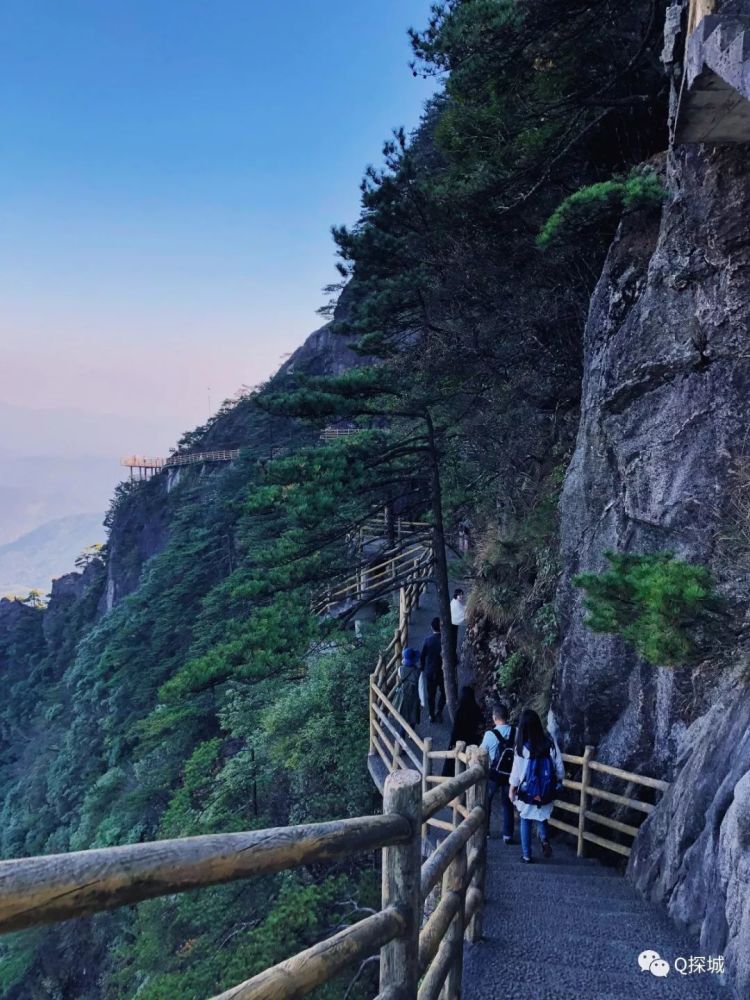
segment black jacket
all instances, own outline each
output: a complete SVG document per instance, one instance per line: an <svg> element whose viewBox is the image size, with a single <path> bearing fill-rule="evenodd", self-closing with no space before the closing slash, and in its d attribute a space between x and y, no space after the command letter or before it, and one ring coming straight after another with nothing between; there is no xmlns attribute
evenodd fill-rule
<svg viewBox="0 0 750 1000"><path fill-rule="evenodd" d="M442 672L442 661L441 638L440 634L434 632L425 638L421 652L420 663L425 675L428 679L438 677Z"/></svg>

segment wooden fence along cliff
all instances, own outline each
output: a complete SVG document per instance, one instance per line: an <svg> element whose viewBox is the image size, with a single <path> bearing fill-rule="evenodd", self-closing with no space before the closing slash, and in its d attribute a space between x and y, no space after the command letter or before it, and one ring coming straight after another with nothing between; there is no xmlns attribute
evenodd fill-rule
<svg viewBox="0 0 750 1000"><path fill-rule="evenodd" d="M382 814L241 833L201 836L0 862L0 932L23 930L153 898L377 850L382 851L382 897L379 911L220 995L212 1000L288 1000L306 995L350 966L380 951L380 985L377 1000L456 1000L460 997L464 941L481 939L486 857L486 751L460 744L452 749L433 749L431 738L421 738L396 711L391 700L411 615L428 585L433 561L429 545L410 552L407 529L406 547L395 550L367 583L359 574L344 596L362 597L367 585L379 592L383 581L403 574L405 557L411 560L411 577L399 591L399 619L393 638L371 674L369 707L370 751L385 767ZM592 800L608 802L645 816L655 804L633 796L631 789L644 788L654 795L668 788L665 782L640 776L594 760L591 746L580 756L562 755L578 776L564 780L565 791L573 796L556 801L557 809L577 815L576 825L554 818L551 824L577 838L579 855L588 842L624 856L631 852L622 839L636 836L638 826L594 812ZM627 783L626 795L592 784L598 774ZM435 761L454 760L455 777L433 774ZM621 835L617 841L590 831L590 823ZM425 901L439 894L439 899L425 921ZM328 608L332 594L320 606Z"/></svg>

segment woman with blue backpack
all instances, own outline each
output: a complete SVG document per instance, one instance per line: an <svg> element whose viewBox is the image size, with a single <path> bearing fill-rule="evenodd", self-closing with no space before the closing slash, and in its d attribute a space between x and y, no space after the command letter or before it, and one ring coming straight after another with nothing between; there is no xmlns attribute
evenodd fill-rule
<svg viewBox="0 0 750 1000"><path fill-rule="evenodd" d="M546 734L538 714L530 709L524 709L518 724L514 761L510 779L510 800L514 802L519 813L522 856L523 863L532 863L532 825L536 823L543 855L548 858L551 854L548 832L548 821L552 813L553 803L564 777L564 766L561 755L551 737Z"/></svg>

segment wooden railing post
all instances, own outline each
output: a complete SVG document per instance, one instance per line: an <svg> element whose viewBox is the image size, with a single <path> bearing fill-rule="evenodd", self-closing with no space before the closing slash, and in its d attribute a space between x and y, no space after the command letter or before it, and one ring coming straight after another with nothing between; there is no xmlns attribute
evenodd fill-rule
<svg viewBox="0 0 750 1000"><path fill-rule="evenodd" d="M383 807L384 814L397 814L409 820L412 831L409 841L403 844L384 848L382 862L382 909L392 906L397 908L406 922L405 933L383 947L380 954L380 991L392 990L397 995L406 998L416 998L419 974L418 962L421 915L421 852L420 833L422 817L422 781L419 772L410 770L393 773L385 781Z"/></svg>
<svg viewBox="0 0 750 1000"><path fill-rule="evenodd" d="M460 741L455 744L455 776L457 777L466 769L466 765L459 759L459 754L464 753L466 748L465 742ZM453 808L453 813L452 820L454 829L458 827L463 818L460 813L457 807L460 803L460 796L454 801Z"/></svg>
<svg viewBox="0 0 750 1000"><path fill-rule="evenodd" d="M428 777L431 771L431 763L430 754L432 751L433 739L429 736L424 738L423 743L422 787L424 796L429 789ZM428 827L425 823L422 827L422 844L426 845L428 833Z"/></svg>
<svg viewBox="0 0 750 1000"><path fill-rule="evenodd" d="M590 760L594 752L594 746L587 745L584 750L581 776L580 807L578 821L577 856L583 858L585 851L585 840L584 836L585 828L585 813L587 806L587 793L590 777L590 770L589 766Z"/></svg>
<svg viewBox="0 0 750 1000"><path fill-rule="evenodd" d="M370 675L369 681L368 702L369 708L368 712L369 722L369 756L375 752L374 733L374 719L375 715L374 708L374 687L377 681L377 666L376 671Z"/></svg>
<svg viewBox="0 0 750 1000"><path fill-rule="evenodd" d="M395 649L399 662L403 653L404 646L403 635L403 628L405 617L405 591L403 587L399 590L399 609L398 624L396 632L396 640Z"/></svg>
<svg viewBox="0 0 750 1000"><path fill-rule="evenodd" d="M478 851L477 860L468 889L468 893L477 892L479 896L465 932L466 940L475 943L482 939L483 927L483 914L486 872L487 840L486 834L487 826L486 810L487 792L486 777L467 791L467 809L470 811L478 805L485 811L485 820L474 836L470 844L474 851ZM489 754L485 748L472 747L468 766L481 764L486 776L489 764Z"/></svg>
<svg viewBox="0 0 750 1000"><path fill-rule="evenodd" d="M463 961L464 909L466 892L467 852L465 844L454 857L443 877L442 890L444 897L451 893L457 893L461 898L461 903L446 932L444 942L447 949L453 952L454 956L447 974L441 996L442 1000L460 1000L462 983ZM464 770L466 766L458 759L458 753L464 751L466 743L458 742L456 746L456 777ZM453 811L453 825L455 830L461 823L463 818L456 808L460 796L455 801Z"/></svg>

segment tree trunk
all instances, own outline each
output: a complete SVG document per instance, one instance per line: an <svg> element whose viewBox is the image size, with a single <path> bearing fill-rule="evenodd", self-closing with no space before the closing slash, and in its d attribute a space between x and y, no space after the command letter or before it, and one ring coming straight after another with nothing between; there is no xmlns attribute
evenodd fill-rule
<svg viewBox="0 0 750 1000"><path fill-rule="evenodd" d="M430 490L433 521L433 539L435 578L441 627L442 657L448 710L452 721L455 717L458 700L457 661L451 635L450 589L443 517L439 456L432 419L428 412L425 417L428 431L431 471Z"/></svg>

